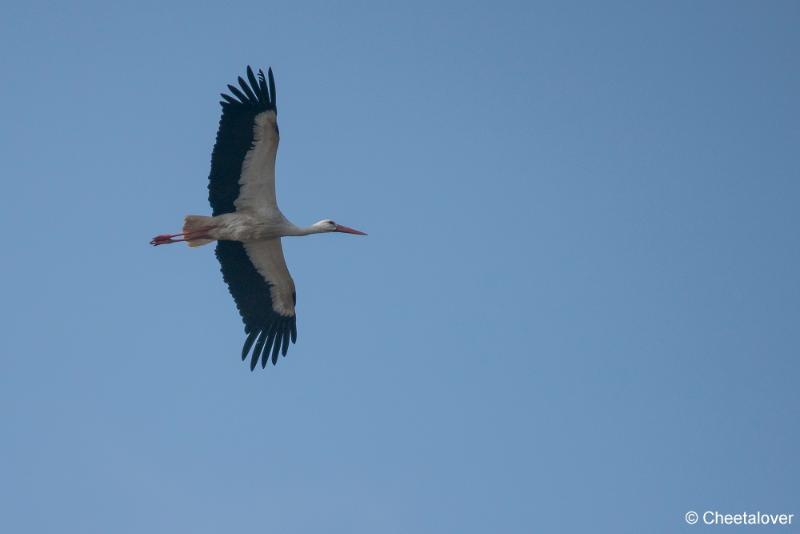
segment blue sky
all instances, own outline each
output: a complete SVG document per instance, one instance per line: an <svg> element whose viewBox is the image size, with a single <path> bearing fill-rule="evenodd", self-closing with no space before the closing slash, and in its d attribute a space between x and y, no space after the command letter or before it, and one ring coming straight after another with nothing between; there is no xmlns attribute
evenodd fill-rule
<svg viewBox="0 0 800 534"><path fill-rule="evenodd" d="M798 505L800 257L797 245L800 194L799 9L797 2L683 2L529 3L184 3L10 3L0 18L2 86L0 144L4 173L0 407L4 430L0 448L0 531L17 533L264 532L302 533L674 532L712 529L683 523L686 510L800 512ZM249 65L275 68L282 139L278 159L278 197L284 213L298 225L326 218L370 232L368 237L326 235L286 240L285 253L298 288L298 342L277 367L253 373L239 359L243 329L210 248L148 247L150 236L177 229L184 213L208 213L206 183L219 113L217 94Z"/></svg>

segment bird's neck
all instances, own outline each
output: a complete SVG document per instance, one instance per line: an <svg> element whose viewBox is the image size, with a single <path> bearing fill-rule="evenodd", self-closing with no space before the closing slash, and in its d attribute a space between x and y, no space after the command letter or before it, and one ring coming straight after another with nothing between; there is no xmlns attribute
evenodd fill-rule
<svg viewBox="0 0 800 534"><path fill-rule="evenodd" d="M325 230L321 228L316 226L298 227L293 225L286 230L285 236L303 236L320 233Z"/></svg>

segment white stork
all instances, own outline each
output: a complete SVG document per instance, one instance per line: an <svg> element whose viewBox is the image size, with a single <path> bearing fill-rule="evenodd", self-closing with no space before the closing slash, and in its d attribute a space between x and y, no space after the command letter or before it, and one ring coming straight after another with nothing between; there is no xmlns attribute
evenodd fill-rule
<svg viewBox="0 0 800 534"><path fill-rule="evenodd" d="M325 219L306 227L297 227L284 216L277 205L275 186L275 163L279 139L276 112L276 93L272 69L268 69L268 83L260 69L257 79L249 65L247 71L248 82L238 77L239 87L227 85L232 95L222 94L222 114L212 156L208 190L212 216L187 215L181 233L157 235L151 241L152 246L185 241L191 248L217 241L216 252L224 279L242 317L247 335L242 352L243 361L251 354L250 368L254 369L260 359L263 369L270 358L276 365L279 352L286 355L290 341L296 342L295 286L285 262L280 237L333 232L367 235L362 232Z"/></svg>

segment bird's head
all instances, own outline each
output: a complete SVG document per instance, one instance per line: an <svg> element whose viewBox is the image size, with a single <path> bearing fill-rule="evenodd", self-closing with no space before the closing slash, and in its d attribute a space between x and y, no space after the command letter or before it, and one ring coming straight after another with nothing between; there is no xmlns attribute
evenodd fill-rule
<svg viewBox="0 0 800 534"><path fill-rule="evenodd" d="M348 233L358 235L368 235L365 233L360 231L346 226L340 225L329 219L325 219L311 225L321 233L330 232L335 232Z"/></svg>

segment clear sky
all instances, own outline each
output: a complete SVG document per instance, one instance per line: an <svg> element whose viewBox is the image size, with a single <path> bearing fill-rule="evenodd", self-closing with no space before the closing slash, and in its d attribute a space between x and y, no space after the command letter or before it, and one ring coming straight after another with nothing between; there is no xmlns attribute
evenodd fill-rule
<svg viewBox="0 0 800 534"><path fill-rule="evenodd" d="M693 532L713 529L683 523L686 511L799 513L800 228L800 5L796 2L673 2L430 2L140 3L4 2L0 15L2 210L0 413L0 532L19 533L290 533ZM297 285L299 341L277 366L251 373L239 358L244 331L211 248L149 247L152 235L179 229L184 213L207 214L207 175L219 115L218 94L250 65L275 69L282 140L277 165L279 203L297 225L328 218L369 232L369 236L325 235L285 240L286 258Z"/></svg>

